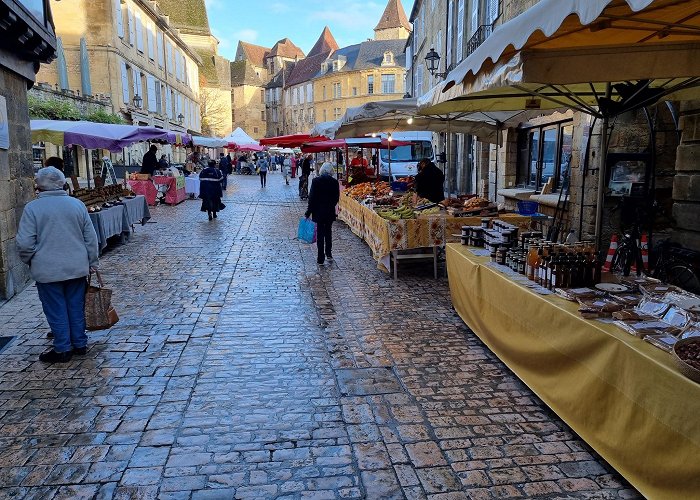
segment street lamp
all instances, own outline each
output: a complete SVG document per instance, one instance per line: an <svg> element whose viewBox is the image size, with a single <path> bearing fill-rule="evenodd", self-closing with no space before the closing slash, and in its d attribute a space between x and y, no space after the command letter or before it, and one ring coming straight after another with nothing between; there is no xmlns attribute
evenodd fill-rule
<svg viewBox="0 0 700 500"><path fill-rule="evenodd" d="M133 98L133 103L135 107L140 109L142 104L143 100L138 94L135 94Z"/></svg>
<svg viewBox="0 0 700 500"><path fill-rule="evenodd" d="M444 78L447 76L447 72L438 72L441 57L432 47L425 58L426 63L429 71L433 76L440 78Z"/></svg>
<svg viewBox="0 0 700 500"><path fill-rule="evenodd" d="M184 116L181 112L179 115L178 113L177 120L179 125L182 125L185 117Z"/></svg>

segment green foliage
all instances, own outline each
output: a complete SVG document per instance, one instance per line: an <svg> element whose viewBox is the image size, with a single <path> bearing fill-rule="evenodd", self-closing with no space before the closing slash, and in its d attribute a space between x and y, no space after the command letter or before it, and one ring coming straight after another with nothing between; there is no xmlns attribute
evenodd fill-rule
<svg viewBox="0 0 700 500"><path fill-rule="evenodd" d="M75 121L80 120L84 120L101 123L120 124L125 123L119 115L111 113L101 109L93 111L83 115L74 105L69 102L55 99L43 100L28 94L28 105L30 118L35 119L66 120Z"/></svg>

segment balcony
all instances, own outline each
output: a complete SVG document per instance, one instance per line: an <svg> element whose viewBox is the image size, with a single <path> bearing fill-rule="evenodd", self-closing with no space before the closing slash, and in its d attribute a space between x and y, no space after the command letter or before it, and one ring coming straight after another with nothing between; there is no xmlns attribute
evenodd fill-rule
<svg viewBox="0 0 700 500"><path fill-rule="evenodd" d="M466 57L468 57L490 36L494 28L494 24L484 25L480 26L468 42L466 48Z"/></svg>

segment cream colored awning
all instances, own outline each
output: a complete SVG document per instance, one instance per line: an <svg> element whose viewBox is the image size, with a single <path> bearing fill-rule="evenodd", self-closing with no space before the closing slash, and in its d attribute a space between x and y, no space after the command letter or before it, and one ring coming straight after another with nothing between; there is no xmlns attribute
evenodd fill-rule
<svg viewBox="0 0 700 500"><path fill-rule="evenodd" d="M596 115L606 114L610 115L654 102L664 95L673 100L699 97L700 57L700 0L541 0L537 5L496 29L481 46L448 75L446 80L418 101L421 111L432 113L527 109L546 109L566 106ZM607 83L613 83L611 99L605 99Z"/></svg>

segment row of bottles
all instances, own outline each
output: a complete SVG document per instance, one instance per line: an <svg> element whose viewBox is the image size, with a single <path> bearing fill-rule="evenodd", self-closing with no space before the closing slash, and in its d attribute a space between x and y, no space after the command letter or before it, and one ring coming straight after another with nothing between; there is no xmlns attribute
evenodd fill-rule
<svg viewBox="0 0 700 500"><path fill-rule="evenodd" d="M548 289L591 287L600 282L601 265L595 257L593 244L589 242L582 242L570 244L559 244L538 239L529 239L522 242L524 246L509 249L499 248L497 258L498 263L509 267L514 271L527 276L531 280Z"/></svg>

